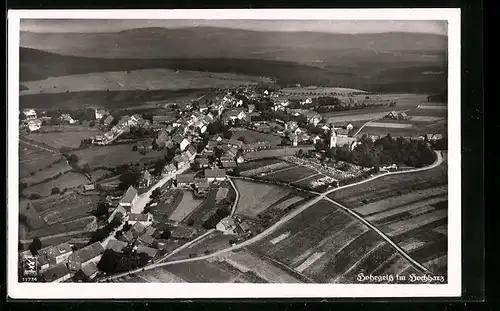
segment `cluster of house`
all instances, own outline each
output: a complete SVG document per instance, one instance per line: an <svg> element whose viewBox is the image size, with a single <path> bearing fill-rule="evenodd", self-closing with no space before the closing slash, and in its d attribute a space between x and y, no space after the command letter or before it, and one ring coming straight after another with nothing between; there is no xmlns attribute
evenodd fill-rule
<svg viewBox="0 0 500 311"><path fill-rule="evenodd" d="M216 226L216 230L228 235L235 235L242 236L246 235L251 234L251 229L247 223L239 218L235 217L227 216L218 222Z"/></svg>
<svg viewBox="0 0 500 311"><path fill-rule="evenodd" d="M386 119L401 120L408 120L409 118L409 116L405 113L407 112L400 112L398 113L394 111L392 111L383 117Z"/></svg>
<svg viewBox="0 0 500 311"><path fill-rule="evenodd" d="M24 119L23 125L28 127L27 128L31 131L36 131L40 129L42 125L42 120L37 117L37 112L33 109L23 109L22 112Z"/></svg>
<svg viewBox="0 0 500 311"><path fill-rule="evenodd" d="M97 265L105 250L100 242L96 242L83 248L74 251L71 245L67 242L61 244L40 249L36 254L38 271L45 282L63 282L74 277L83 280L91 280L97 275L98 271ZM34 256L29 250L21 253L20 255L23 259Z"/></svg>
<svg viewBox="0 0 500 311"><path fill-rule="evenodd" d="M149 120L145 119L139 114L135 114L131 116L126 115L121 117L117 124L113 126L110 130L106 132L102 135L98 135L92 138L92 143L99 145L104 145L108 144L116 139L120 135L123 133L129 132L131 127L136 127L149 128L151 125ZM95 111L96 120L101 120L105 117L103 124L105 127L109 127L114 120L114 116L108 115L108 111L97 109Z"/></svg>

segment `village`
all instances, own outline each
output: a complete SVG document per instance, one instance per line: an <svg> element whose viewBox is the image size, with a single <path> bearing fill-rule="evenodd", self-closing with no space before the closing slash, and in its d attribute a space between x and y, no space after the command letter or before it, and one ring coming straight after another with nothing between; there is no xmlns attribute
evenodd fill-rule
<svg viewBox="0 0 500 311"><path fill-rule="evenodd" d="M235 89L215 90L198 100L187 103L167 103L160 105L161 114L140 114L113 116L113 112L96 108L90 122L105 133L82 139L82 145L106 146L117 144L122 140L135 141L133 149L129 151L144 154L157 150L168 150L168 156L158 159L147 166L132 180L123 195L110 194L105 185L86 184L83 191L100 193L105 196L105 206L109 216L101 223L89 245L78 249L68 242L37 249L35 254L30 249L21 253L21 261L35 255L44 282L91 281L110 274L148 265L168 256L175 248L167 241L182 239L188 241L198 238L210 229L240 237L238 242L255 234L243 218L234 216L237 195L224 201L224 206L211 209L211 213L200 226L176 221L160 221L150 211L174 196L171 191L187 191L199 198L205 198L214 188L237 193L230 176L239 176L243 164L261 159L283 157L289 161L324 173L325 177L316 181L313 188L322 186L337 187L341 180L361 176L364 171L350 169L356 167L344 162L342 169L327 166L324 161L326 151L339 147L345 147L352 152L360 142L358 134L361 128L350 123L336 126L324 119L321 114L307 108L323 93L298 93L314 96L298 100L288 99L298 95L248 86ZM45 124L82 124L71 113L51 114L33 109L22 109L21 114L21 131L36 132L43 131ZM393 120L408 120L406 113L392 111L383 118ZM430 141L443 138L432 135L428 137L419 136L406 138ZM375 141L382 136L365 134L363 138ZM306 159L303 155L312 153L317 154L313 158L324 160ZM341 105L346 106L353 102L351 98ZM395 165L389 165L381 169L393 169Z"/></svg>

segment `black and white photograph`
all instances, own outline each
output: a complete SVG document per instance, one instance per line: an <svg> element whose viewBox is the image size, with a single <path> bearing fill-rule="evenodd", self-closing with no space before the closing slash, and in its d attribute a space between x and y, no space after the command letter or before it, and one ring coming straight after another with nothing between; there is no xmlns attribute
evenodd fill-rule
<svg viewBox="0 0 500 311"><path fill-rule="evenodd" d="M203 298L288 297L370 297L459 296L461 287L460 217L460 9L400 10L396 9L332 10L247 10L57 11L9 11L9 146L8 221L9 295L18 298Z"/></svg>

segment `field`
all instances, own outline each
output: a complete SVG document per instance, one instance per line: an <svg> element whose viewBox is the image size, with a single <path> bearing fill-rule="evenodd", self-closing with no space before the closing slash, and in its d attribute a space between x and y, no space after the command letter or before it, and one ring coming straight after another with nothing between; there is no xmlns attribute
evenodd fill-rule
<svg viewBox="0 0 500 311"><path fill-rule="evenodd" d="M127 71L119 71L97 72L85 74L79 74L55 77L50 77L43 80L24 82L23 85L29 89L20 92L21 96L25 95L45 93L57 93L90 91L109 91L132 90L177 90L194 88L196 89L216 87L221 88L250 84L255 84L264 79L255 76L251 76L226 73L217 73L181 70L177 72L170 69L161 68L157 69L147 69Z"/></svg>
<svg viewBox="0 0 500 311"><path fill-rule="evenodd" d="M98 131L64 131L62 132L38 133L31 133L27 135L28 139L37 141L48 145L57 149L64 147L77 148L80 146L81 140L90 138L97 135L102 133Z"/></svg>
<svg viewBox="0 0 500 311"><path fill-rule="evenodd" d="M185 259L192 257L197 257L206 255L229 247L230 245L230 241L236 237L234 235L224 234L218 231L214 231L207 236L193 244L187 247L175 254L169 258L170 261Z"/></svg>
<svg viewBox="0 0 500 311"><path fill-rule="evenodd" d="M275 180L284 182L289 183L294 183L318 174L318 172L309 168L302 166L291 166L293 167L283 169L279 171L277 171L260 177L269 180Z"/></svg>
<svg viewBox="0 0 500 311"><path fill-rule="evenodd" d="M34 193L38 194L42 196L47 196L51 194L51 189L54 187L58 187L61 191L64 189L69 189L73 188L89 183L89 180L83 175L78 173L68 172L59 177L30 187L26 188L24 192L27 195Z"/></svg>
<svg viewBox="0 0 500 311"><path fill-rule="evenodd" d="M428 171L417 173L383 177L377 180L378 186L371 182L341 190L333 193L329 197L334 198L365 218L369 222L376 226L409 254L413 258L437 274L445 275L447 266L446 258L447 253L448 192L446 174L443 168L447 166L443 164L439 167Z"/></svg>
<svg viewBox="0 0 500 311"><path fill-rule="evenodd" d="M42 181L56 175L56 174L65 172L71 169L71 168L60 154L41 149L21 141L19 143L19 175L21 180L30 184Z"/></svg>
<svg viewBox="0 0 500 311"><path fill-rule="evenodd" d="M91 168L98 167L115 167L119 165L137 162L141 160L145 161L148 160L152 160L164 155L165 151L154 151L150 152L145 155L142 155L138 152L132 150L133 144L118 144L120 145L97 146L93 146L75 151L74 153L79 159L78 165L89 164Z"/></svg>
<svg viewBox="0 0 500 311"><path fill-rule="evenodd" d="M182 201L184 196L184 192L179 190L170 190L162 194L160 199L157 205L149 207L149 212L154 216L155 220L161 222L165 222L169 217L175 210Z"/></svg>
<svg viewBox="0 0 500 311"><path fill-rule="evenodd" d="M287 188L267 184L248 181L240 179L234 179L234 182L240 194L239 201L236 210L236 214L250 218L254 218L266 209L271 205L287 195L291 192Z"/></svg>
<svg viewBox="0 0 500 311"><path fill-rule="evenodd" d="M416 272L409 262L403 262L405 265L397 266L392 262L395 258L400 260L399 255L396 250L376 233L357 220L328 201L323 200L310 207L264 239L252 244L249 248L254 252L262 256L269 257L277 261L307 278L319 283L355 283L358 273L370 274L376 272L380 275L391 272L398 273L407 273Z"/></svg>
<svg viewBox="0 0 500 311"><path fill-rule="evenodd" d="M242 137L244 138L245 143L249 143L248 144L256 142L262 142L267 141L272 145L279 145L281 142L282 138L276 135L267 134L249 130L235 130L237 131L232 131L232 138L235 139Z"/></svg>
<svg viewBox="0 0 500 311"><path fill-rule="evenodd" d="M183 195L182 200L177 206L174 211L170 214L169 218L170 220L180 222L185 218L199 206L204 200L194 197L193 192L188 190L183 190Z"/></svg>
<svg viewBox="0 0 500 311"><path fill-rule="evenodd" d="M203 199L202 203L195 205L195 208L189 213L182 218L184 223L192 222L196 226L202 226L205 221L216 211L217 207L216 200L216 195L219 189L215 188L211 188L208 193L205 199Z"/></svg>
<svg viewBox="0 0 500 311"><path fill-rule="evenodd" d="M20 210L20 214L25 215L27 219L27 224L22 223L26 230L24 238L32 238L35 236L42 237L50 235L60 235L64 236L65 233L82 230L93 221L94 217L89 214L97 205L99 198L97 195L93 196L81 196L73 192L68 192L62 195L55 195L34 201L21 200L19 206Z"/></svg>
<svg viewBox="0 0 500 311"><path fill-rule="evenodd" d="M314 145L302 145L304 146L290 147L271 149L265 149L253 152L248 152L244 153L243 157L247 160L253 160L263 158L267 158L287 156L295 155L296 152L301 149L304 151L314 149Z"/></svg>

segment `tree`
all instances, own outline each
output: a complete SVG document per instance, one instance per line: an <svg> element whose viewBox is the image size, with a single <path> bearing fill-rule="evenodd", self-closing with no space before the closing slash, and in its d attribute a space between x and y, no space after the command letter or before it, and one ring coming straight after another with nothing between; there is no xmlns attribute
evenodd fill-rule
<svg viewBox="0 0 500 311"><path fill-rule="evenodd" d="M160 175L162 171L166 164L166 162L164 158L160 158L154 162L154 168L153 175Z"/></svg>
<svg viewBox="0 0 500 311"><path fill-rule="evenodd" d="M304 154L303 149L299 149L296 154L297 156L298 157L302 157Z"/></svg>
<svg viewBox="0 0 500 311"><path fill-rule="evenodd" d="M229 130L225 130L223 133L223 137L227 139L230 139L232 135L232 134Z"/></svg>
<svg viewBox="0 0 500 311"><path fill-rule="evenodd" d="M151 194L150 197L150 198L154 200L155 199L159 197L161 193L161 189L159 187L155 189L154 189Z"/></svg>
<svg viewBox="0 0 500 311"><path fill-rule="evenodd" d="M169 239L171 236L171 232L168 230L164 230L161 235L161 238L164 239Z"/></svg>
<svg viewBox="0 0 500 311"><path fill-rule="evenodd" d="M120 230L116 232L115 237L116 239L120 239L123 235L123 231L121 230Z"/></svg>
<svg viewBox="0 0 500 311"><path fill-rule="evenodd" d="M130 166L127 171L122 174L119 179L120 179L120 183L118 186L119 189L123 190L127 189L131 186L136 184L138 181L141 175L141 173L138 167L136 166Z"/></svg>
<svg viewBox="0 0 500 311"><path fill-rule="evenodd" d="M97 218L100 218L109 214L108 210L108 206L104 201L100 201L97 206L93 213Z"/></svg>
<svg viewBox="0 0 500 311"><path fill-rule="evenodd" d="M39 249L40 250L42 248L42 244L40 239L38 237L34 237L31 244L29 246L29 250L31 251L32 255L36 256Z"/></svg>
<svg viewBox="0 0 500 311"><path fill-rule="evenodd" d="M240 136L240 138L239 136L237 140L242 141L244 143L246 143L246 140L244 136Z"/></svg>
<svg viewBox="0 0 500 311"><path fill-rule="evenodd" d="M319 140L315 145L315 149L318 151L325 150L325 146L326 147L324 143L322 142L324 141Z"/></svg>
<svg viewBox="0 0 500 311"><path fill-rule="evenodd" d="M31 200L36 200L41 198L42 197L38 194L35 193L31 194L29 196L30 201Z"/></svg>
<svg viewBox="0 0 500 311"><path fill-rule="evenodd" d="M60 120L59 116L53 115L50 120L50 124L53 125L59 125L61 124L61 120Z"/></svg>
<svg viewBox="0 0 500 311"><path fill-rule="evenodd" d="M52 194L56 194L60 193L60 188L58 187L53 187L51 190L51 194L54 195Z"/></svg>

